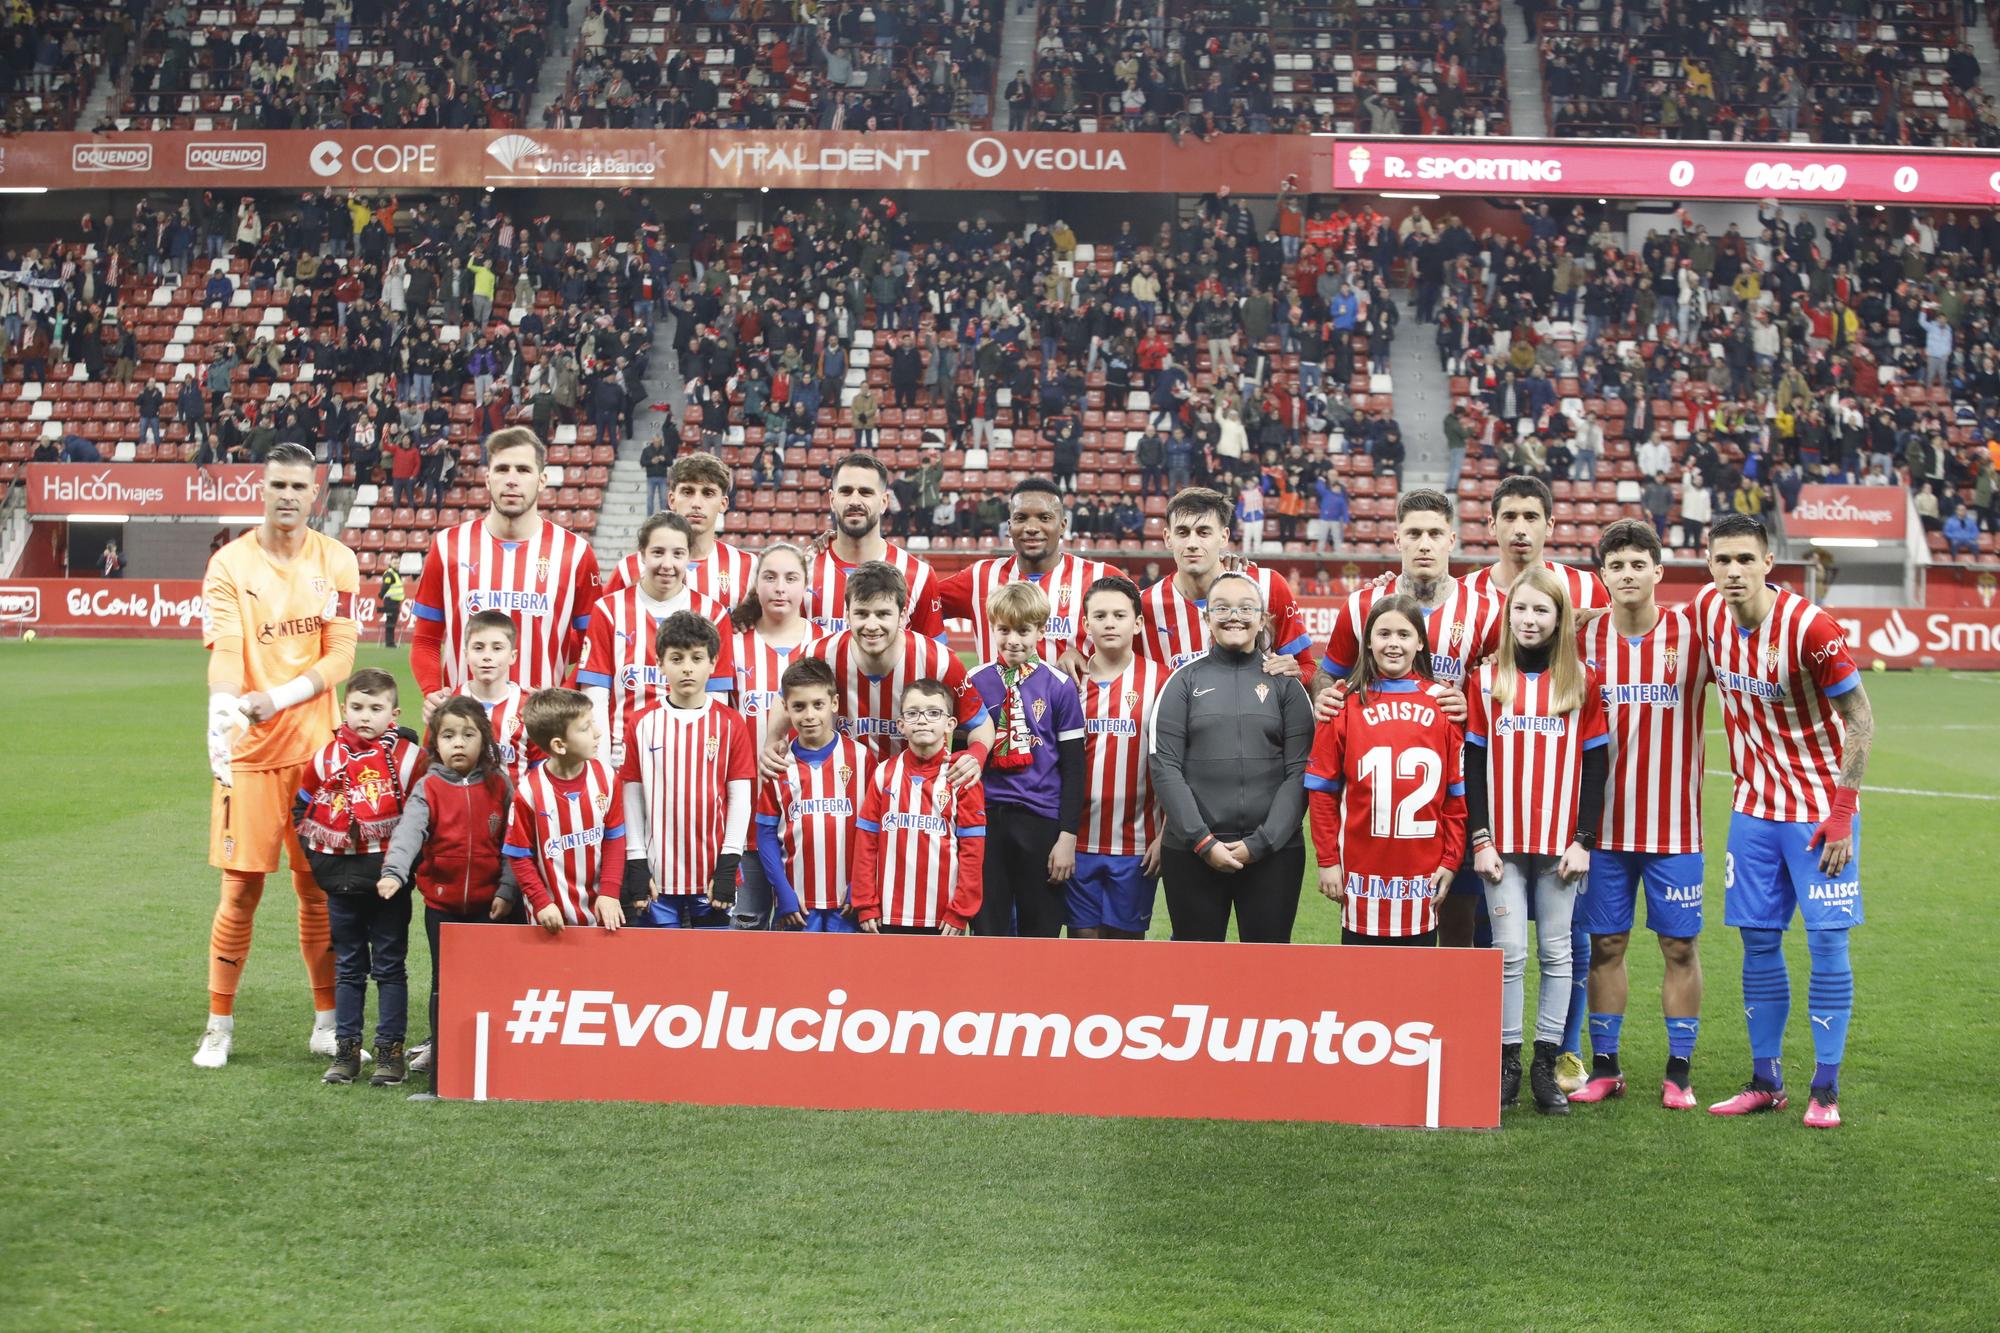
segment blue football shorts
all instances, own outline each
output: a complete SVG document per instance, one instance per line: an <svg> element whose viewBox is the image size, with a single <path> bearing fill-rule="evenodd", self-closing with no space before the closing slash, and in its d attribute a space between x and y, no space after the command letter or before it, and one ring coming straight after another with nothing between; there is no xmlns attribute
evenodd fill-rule
<svg viewBox="0 0 2000 1333"><path fill-rule="evenodd" d="M1853 846L1850 860L1839 876L1827 876L1819 869L1819 851L1807 847L1816 826L1813 822L1780 822L1734 813L1731 820L1725 866L1725 923L1732 927L1786 930L1796 908L1807 931L1847 929L1864 923L1860 881L1861 817L1853 818Z"/></svg>
<svg viewBox="0 0 2000 1333"><path fill-rule="evenodd" d="M1156 880L1142 872L1142 857L1077 853L1075 874L1067 886L1067 902L1070 926L1078 928L1107 928L1141 935L1149 929L1156 895Z"/></svg>
<svg viewBox="0 0 2000 1333"><path fill-rule="evenodd" d="M1655 854L1618 851L1592 852L1586 890L1577 905L1578 923L1593 936L1626 933L1633 928L1637 893L1642 883L1647 904L1646 927L1658 935L1674 938L1698 937L1703 927L1703 890L1705 863L1703 853Z"/></svg>

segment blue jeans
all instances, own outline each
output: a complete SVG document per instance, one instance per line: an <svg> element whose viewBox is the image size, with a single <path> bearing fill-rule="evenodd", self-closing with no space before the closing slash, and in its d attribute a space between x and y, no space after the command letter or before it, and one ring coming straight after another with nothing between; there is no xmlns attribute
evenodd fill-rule
<svg viewBox="0 0 2000 1333"><path fill-rule="evenodd" d="M668 480L666 475L647 477L647 508L649 514L657 514L667 510Z"/></svg>
<svg viewBox="0 0 2000 1333"><path fill-rule="evenodd" d="M407 887L385 901L372 892L327 894L329 920L335 957L336 1038L361 1040L367 983L372 978L377 986L377 1043L402 1042L406 1036L408 991L406 965L412 896Z"/></svg>
<svg viewBox="0 0 2000 1333"><path fill-rule="evenodd" d="M140 422L139 443L160 443L163 437L161 425L158 416L142 416Z"/></svg>

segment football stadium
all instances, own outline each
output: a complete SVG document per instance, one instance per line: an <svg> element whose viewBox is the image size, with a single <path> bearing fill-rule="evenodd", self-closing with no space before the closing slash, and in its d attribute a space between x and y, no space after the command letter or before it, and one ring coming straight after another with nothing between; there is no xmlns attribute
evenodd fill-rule
<svg viewBox="0 0 2000 1333"><path fill-rule="evenodd" d="M750 1327L1195 1328L1718 1327L1821 1317L1857 1327L1989 1328L1997 1311L1993 870L2000 844L2000 7L1969 0L1325 0L1264 6L1206 0L15 0L0 10L0 672L13 718L0 838L15 914L0 950L15 1133L0 1180L0 1298L7 1327Z"/></svg>

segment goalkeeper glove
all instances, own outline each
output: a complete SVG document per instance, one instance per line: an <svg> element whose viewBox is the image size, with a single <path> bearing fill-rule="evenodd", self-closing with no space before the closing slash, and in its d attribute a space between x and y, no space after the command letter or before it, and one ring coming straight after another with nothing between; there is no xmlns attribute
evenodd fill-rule
<svg viewBox="0 0 2000 1333"><path fill-rule="evenodd" d="M207 723L206 740L211 771L215 779L225 787L232 786L231 759L233 748L248 726L238 698L225 693L211 694Z"/></svg>

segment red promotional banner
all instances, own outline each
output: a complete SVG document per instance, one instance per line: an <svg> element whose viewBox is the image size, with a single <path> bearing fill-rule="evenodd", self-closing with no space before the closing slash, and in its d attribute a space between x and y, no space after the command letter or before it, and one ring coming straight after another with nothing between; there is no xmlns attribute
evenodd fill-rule
<svg viewBox="0 0 2000 1333"><path fill-rule="evenodd" d="M1492 951L809 935L789 933L571 929L554 938L533 927L446 925L443 936L440 1093L478 1100L633 1100L842 1109L931 1110L1317 1121L1488 1129L1498 1125L1499 953Z"/></svg>
<svg viewBox="0 0 2000 1333"><path fill-rule="evenodd" d="M31 628L40 633L103 637L199 638L202 631L202 585L199 579L156 580L128 579L28 579L0 580L0 626L16 632ZM356 618L365 636L377 621L375 600L365 595L357 599Z"/></svg>
<svg viewBox="0 0 2000 1333"><path fill-rule="evenodd" d="M1906 536L1909 501L1906 488L1883 486L1807 485L1801 488L1799 503L1784 519L1787 536L1901 543Z"/></svg>
<svg viewBox="0 0 2000 1333"><path fill-rule="evenodd" d="M1314 177L1318 189L1516 196L1569 195L1705 199L1770 199L1835 203L1845 201L1990 206L2000 202L2000 153L1944 149L1874 151L1802 145L1712 145L1673 141L1612 141L1338 137L1328 174Z"/></svg>
<svg viewBox="0 0 2000 1333"><path fill-rule="evenodd" d="M616 130L234 131L107 134L34 133L11 136L0 156L0 187L60 190L138 188L465 188L470 187L999 191L1205 193L1226 185L1239 193L1271 195L1289 175L1317 190L1522 196L1563 195L1929 204L2000 205L2000 153L1973 150L1698 144L1688 142L1228 134L1207 141L1156 134Z"/></svg>
<svg viewBox="0 0 2000 1333"><path fill-rule="evenodd" d="M1149 134L707 131L381 131L360 132L257 131L22 135L11 138L0 162L0 186L57 189L180 188L412 188L473 187L722 189L1091 191L1153 193L1232 189L1269 194L1287 173L1306 174L1323 141L1301 136L1227 136L1211 141Z"/></svg>
<svg viewBox="0 0 2000 1333"><path fill-rule="evenodd" d="M1942 609L1858 607L1826 607L1841 626L1853 657L1865 666L1879 660L1891 670L1927 666L1974 671L2000 671L2000 610L1969 607Z"/></svg>
<svg viewBox="0 0 2000 1333"><path fill-rule="evenodd" d="M32 462L25 467L26 504L33 518L86 518L111 516L261 520L263 509L263 468L255 465L217 465L202 467L190 464L140 463L61 464ZM317 469L323 487L327 469Z"/></svg>

